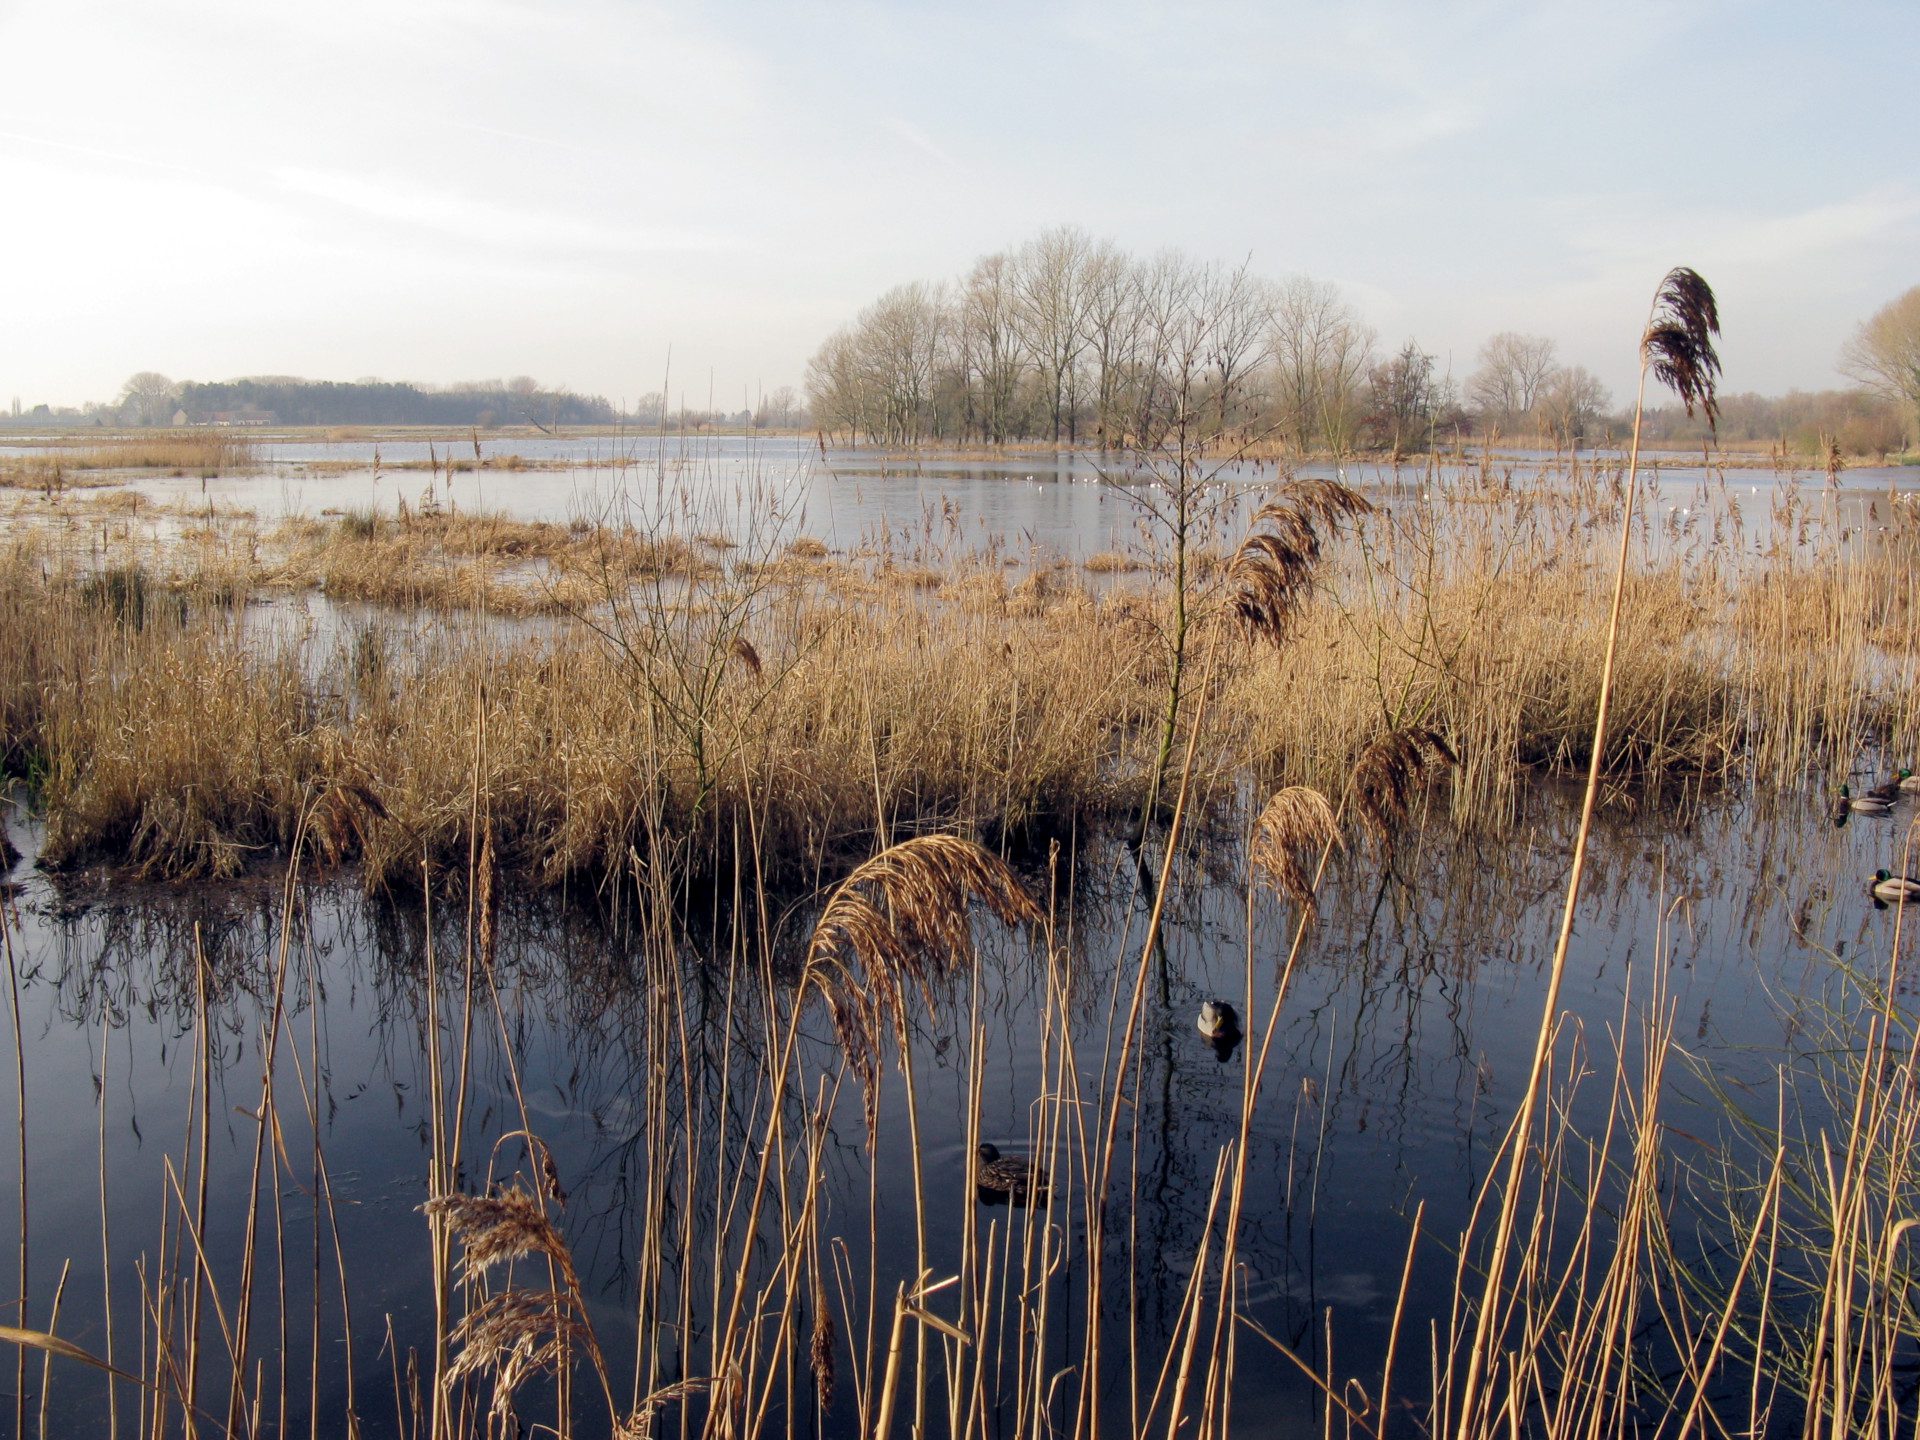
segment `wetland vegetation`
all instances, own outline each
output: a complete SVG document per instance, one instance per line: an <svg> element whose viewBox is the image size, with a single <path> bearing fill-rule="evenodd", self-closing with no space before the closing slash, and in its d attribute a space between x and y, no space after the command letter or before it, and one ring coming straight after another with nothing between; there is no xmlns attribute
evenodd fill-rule
<svg viewBox="0 0 1920 1440"><path fill-rule="evenodd" d="M978 544L948 516L827 542L765 477L612 460L615 499L540 518L458 495L490 477L433 449L420 496L268 516L180 486L22 489L0 559L0 761L12 782L5 931L15 1054L20 1281L13 1402L17 1433L487 1435L1661 1435L1910 1433L1920 1355L1910 1259L1919 1099L1907 914L1865 894L1876 864L1908 873L1904 821L1835 812L1839 784L1872 785L1920 750L1913 693L1919 519L1906 497L1797 474L1671 478L1628 457L1418 464L1375 479L1249 465L1268 427L1207 344L1211 324L1169 325L1151 393L1130 400L1125 457L1090 477L1133 523L1072 556ZM1710 294L1676 271L1643 352L1688 405L1714 405Z"/></svg>

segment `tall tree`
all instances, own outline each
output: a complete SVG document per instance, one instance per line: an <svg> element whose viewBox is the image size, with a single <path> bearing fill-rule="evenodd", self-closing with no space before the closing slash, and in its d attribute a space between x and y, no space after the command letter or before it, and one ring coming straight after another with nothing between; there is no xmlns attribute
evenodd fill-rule
<svg viewBox="0 0 1920 1440"><path fill-rule="evenodd" d="M1841 367L1844 373L1900 404L1908 416L1910 442L1920 446L1920 285L1915 286L1884 306L1864 322L1842 350Z"/></svg>
<svg viewBox="0 0 1920 1440"><path fill-rule="evenodd" d="M1550 338L1508 331L1492 335L1481 348L1479 367L1468 381L1467 400L1480 414L1483 422L1511 430L1531 418L1543 388L1556 367L1556 346Z"/></svg>
<svg viewBox="0 0 1920 1440"><path fill-rule="evenodd" d="M1122 440L1126 427L1126 396L1131 363L1138 343L1139 313L1139 277L1133 260L1109 241L1096 244L1085 265L1085 295L1084 320L1087 355L1094 369L1094 414L1098 443L1104 449Z"/></svg>
<svg viewBox="0 0 1920 1440"><path fill-rule="evenodd" d="M1002 444L1013 434L1016 402L1025 365L1013 261L1002 252L978 259L963 283L958 304L956 345L960 364L966 373L976 413L973 417L985 439Z"/></svg>
<svg viewBox="0 0 1920 1440"><path fill-rule="evenodd" d="M1584 366L1558 367L1541 388L1536 407L1537 416L1545 432L1558 444L1572 448L1583 440L1598 437L1611 404L1611 398L1605 386Z"/></svg>
<svg viewBox="0 0 1920 1440"><path fill-rule="evenodd" d="M1272 362L1272 398L1277 426L1298 449L1309 450L1323 444L1336 449L1351 443L1360 388L1372 356L1375 334L1359 319L1334 284L1298 275L1284 283L1273 297L1269 346Z"/></svg>
<svg viewBox="0 0 1920 1440"><path fill-rule="evenodd" d="M150 426L168 423L177 407L180 385L158 372L137 372L126 381L121 397L121 407L139 425Z"/></svg>
<svg viewBox="0 0 1920 1440"><path fill-rule="evenodd" d="M1368 384L1372 425L1380 439L1396 456L1408 448L1428 446L1440 398L1435 356L1422 350L1411 338L1393 357L1371 368Z"/></svg>
<svg viewBox="0 0 1920 1440"><path fill-rule="evenodd" d="M1063 226L1046 232L1021 248L1016 257L1016 288L1021 336L1048 387L1053 439L1062 438L1063 420L1069 442L1077 438L1071 382L1077 375L1077 364L1087 344L1084 320L1088 303L1087 265L1094 246L1085 233L1074 226Z"/></svg>

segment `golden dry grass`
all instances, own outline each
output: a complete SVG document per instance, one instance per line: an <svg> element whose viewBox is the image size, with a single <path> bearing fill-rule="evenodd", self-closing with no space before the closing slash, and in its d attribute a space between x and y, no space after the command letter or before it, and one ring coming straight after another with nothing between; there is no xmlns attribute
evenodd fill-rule
<svg viewBox="0 0 1920 1440"><path fill-rule="evenodd" d="M1135 809L1144 800L1167 673L1168 594L1151 575L1094 596L1069 569L829 560L808 542L732 557L688 538L473 514L359 514L260 531L243 518L168 538L134 527L22 534L0 570L0 605L17 643L0 655L0 751L13 771L35 775L55 865L110 860L160 875L230 872L287 844L303 803L350 782L381 807L338 815L332 858L362 860L374 880L465 862L476 728L484 718L489 786L512 799L498 820L502 862L546 882L613 872L662 845L716 864L717 837L751 816L768 852L800 871L880 830L940 824L981 832ZM1586 758L1608 586L1591 537L1607 501L1482 493L1474 506L1373 516L1312 590L1294 590L1283 644L1255 643L1228 620L1234 572L1223 566L1197 643L1217 656L1195 770L1202 803L1230 801L1240 784L1311 785L1339 804L1371 738L1396 730L1437 736L1459 763L1356 796L1384 798L1381 832L1429 802L1465 823L1501 823L1534 773L1578 770ZM1682 557L1652 528L1631 591L1617 673L1610 771L1622 785L1796 783L1877 741L1909 754L1916 739L1905 631L1914 546L1904 530L1830 555L1810 542L1739 562L1732 546ZM327 640L270 639L247 622L246 595L315 591L377 612ZM100 582L101 565L139 584L138 614ZM476 612L450 625L419 625L408 616L433 609ZM501 630L491 617L542 616L537 629ZM625 649L603 637L616 611L630 630Z"/></svg>

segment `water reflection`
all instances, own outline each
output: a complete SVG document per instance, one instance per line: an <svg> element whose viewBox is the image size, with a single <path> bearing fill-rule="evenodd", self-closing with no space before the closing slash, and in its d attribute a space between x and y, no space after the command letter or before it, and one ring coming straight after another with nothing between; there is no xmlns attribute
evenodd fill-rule
<svg viewBox="0 0 1920 1440"><path fill-rule="evenodd" d="M288 973L279 1068L292 1101L275 1206L291 1256L319 1244L323 1264L287 1268L288 1381L302 1410L314 1305L324 1345L339 1348L341 1290L326 1258L338 1227L365 1433L393 1434L393 1414L365 1399L393 1360L432 1335L422 1202L431 1140L429 1035L468 1034L474 1051L464 1178L471 1188L540 1162L513 1133L530 1128L547 1147L602 1344L626 1357L644 1329L647 1384L708 1373L713 1288L735 1254L709 1197L739 1192L769 1123L761 1079L771 1020L760 1000L760 951L716 902L713 923L664 951L646 917L547 899L508 903L496 929L497 1004L464 1005L461 958L477 940L463 896L416 903L258 881L187 891L60 889L37 877L27 886L17 934L28 1081L33 1260L30 1315L46 1317L62 1260L71 1257L60 1332L104 1354L99 1189L105 1188L120 1354L138 1348L140 1256L153 1254L165 1157L179 1165L205 1008L205 1062L215 1088L207 1249L227 1282L235 1280L274 974ZM1541 792L1506 836L1422 831L1390 858L1350 850L1335 866L1281 1012L1248 1142L1249 1205L1237 1245L1245 1313L1305 1356L1319 1357L1332 1305L1343 1373L1378 1373L1416 1203L1432 1236L1459 1231L1525 1079L1576 816L1562 796ZM911 1049L933 1268L959 1273L969 1225L1012 1254L1049 1226L1060 1265L1036 1280L1055 1304L1049 1363L1076 1364L1080 1264L1107 1267L1112 1353L1160 1354L1175 1327L1210 1216L1220 1150L1238 1140L1242 1091L1259 1053L1292 933L1292 915L1263 894L1247 902L1236 848L1216 841L1171 897L1163 962L1149 988L1139 1060L1116 1099L1125 1120L1099 1257L1091 1257L1074 1164L1059 1168L1047 1207L968 1189L967 1115L977 1096L980 1132L1009 1155L1029 1154L1042 1106L1060 1093L1059 1031L1074 1031L1082 1097L1094 1094L1103 1040L1139 961L1145 915L1137 863L1121 846L1085 836L1063 861L1057 958L1011 936L986 936L984 964L917 1021ZM1883 959L1892 923L1873 909L1863 878L1898 859L1906 823L1834 829L1819 798L1725 801L1602 817L1564 998L1589 1064L1604 1066L1650 976L1663 974L1685 1048L1726 1086L1762 1090L1813 1005L1830 1004L1829 952L1868 966ZM908 1115L898 1072L884 1077L872 1149L855 1086L831 1087L838 1057L831 1027L816 1013L804 1025L801 1086L783 1113L796 1134L819 1118L822 1243L842 1258L851 1293L888 1295L916 1264ZM1235 1400L1247 1417L1312 1414L1306 1383L1284 1366L1240 1365ZM61 1425L96 1427L105 1390L84 1375L59 1376L49 1403ZM1436 1247L1414 1266L1409 1313L1445 1316L1452 1262ZM1219 1042L1195 1033L1201 1003L1234 996L1241 1026ZM1669 1123L1715 1134L1710 1098L1681 1087ZM1153 1378L1113 1368L1104 1402L1119 1419ZM343 1366L322 1366L321 1413L344 1413ZM1605 1084L1575 1096L1575 1121L1599 1124ZM780 1250L780 1220L770 1215L751 1244L765 1258ZM805 909L787 917L777 955L805 932Z"/></svg>

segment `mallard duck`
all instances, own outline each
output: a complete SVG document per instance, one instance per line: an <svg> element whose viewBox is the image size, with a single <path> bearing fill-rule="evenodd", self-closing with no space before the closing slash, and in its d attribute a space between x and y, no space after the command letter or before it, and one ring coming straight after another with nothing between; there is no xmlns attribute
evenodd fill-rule
<svg viewBox="0 0 1920 1440"><path fill-rule="evenodd" d="M1240 1028L1237 1013L1232 1005L1224 1000L1214 999L1202 1003L1196 1023L1199 1032L1208 1039L1217 1041L1238 1036Z"/></svg>
<svg viewBox="0 0 1920 1440"><path fill-rule="evenodd" d="M1029 1157L1003 1157L995 1144L984 1142L977 1147L976 1185L980 1190L996 1196L1003 1195L1015 1201L1043 1198L1048 1192L1049 1178L1045 1168Z"/></svg>
<svg viewBox="0 0 1920 1440"><path fill-rule="evenodd" d="M1899 785L1901 790L1910 793L1920 792L1920 775L1916 775L1909 769L1904 768L1899 771Z"/></svg>
<svg viewBox="0 0 1920 1440"><path fill-rule="evenodd" d="M1839 791L1839 799L1843 807L1859 813L1882 815L1890 813L1893 806L1892 800L1870 794L1852 795L1847 785L1842 784Z"/></svg>
<svg viewBox="0 0 1920 1440"><path fill-rule="evenodd" d="M1884 868L1876 871L1869 890L1876 900L1895 903L1920 901L1920 880L1909 876L1896 876Z"/></svg>
<svg viewBox="0 0 1920 1440"><path fill-rule="evenodd" d="M1903 768L1893 779L1871 788L1864 792L1864 798L1886 801L1890 804L1897 800L1902 793L1905 782L1911 773Z"/></svg>

